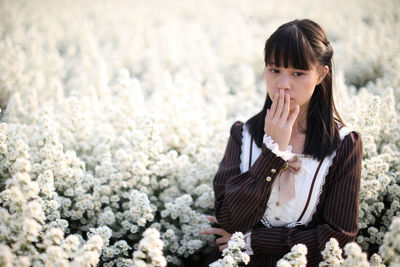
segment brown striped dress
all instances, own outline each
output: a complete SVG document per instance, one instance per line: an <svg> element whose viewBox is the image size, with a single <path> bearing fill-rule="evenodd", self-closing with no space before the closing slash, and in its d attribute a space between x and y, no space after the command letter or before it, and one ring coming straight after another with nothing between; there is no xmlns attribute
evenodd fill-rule
<svg viewBox="0 0 400 267"><path fill-rule="evenodd" d="M222 160L213 181L215 197L215 214L220 227L231 233L238 231L245 233L251 228L251 245L254 255L250 255L250 263L246 266L276 266L276 262L296 244L301 243L308 247L307 266L317 266L322 259L321 252L331 237L336 238L342 248L347 243L355 240L358 230L358 215L359 205L358 200L360 185L362 153L362 142L360 134L354 131L349 133L343 140L329 169L320 193L315 212L309 224L293 227L277 227L267 228L260 221L265 212L272 188L273 183L286 163L282 158L277 156L263 144L260 155L248 171L241 173L240 162L243 122L237 121L231 127L229 140ZM205 262L205 266L221 257L221 253L216 249ZM269 175L272 179L266 180ZM270 171L276 168L276 172Z"/></svg>

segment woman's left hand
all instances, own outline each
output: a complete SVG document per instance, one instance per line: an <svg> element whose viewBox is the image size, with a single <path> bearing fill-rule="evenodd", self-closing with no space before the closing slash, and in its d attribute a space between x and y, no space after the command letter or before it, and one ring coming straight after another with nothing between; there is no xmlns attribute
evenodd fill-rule
<svg viewBox="0 0 400 267"><path fill-rule="evenodd" d="M200 234L214 234L222 236L222 237L216 239L216 243L219 248L219 251L223 252L221 251L229 246L227 244L230 239L232 235L221 228L208 228L201 231ZM214 223L216 223L218 224L216 217L212 216L207 216L207 219Z"/></svg>

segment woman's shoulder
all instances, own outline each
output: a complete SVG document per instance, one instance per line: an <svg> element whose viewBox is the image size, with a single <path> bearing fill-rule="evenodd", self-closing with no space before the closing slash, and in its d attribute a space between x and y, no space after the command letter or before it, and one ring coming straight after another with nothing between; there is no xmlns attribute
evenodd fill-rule
<svg viewBox="0 0 400 267"><path fill-rule="evenodd" d="M242 138L243 131L245 124L241 121L235 121L232 125L230 129L230 134L233 139L238 143L240 143Z"/></svg>
<svg viewBox="0 0 400 267"><path fill-rule="evenodd" d="M361 140L361 134L353 129L351 126L343 125L342 123L338 122L336 122L339 130L339 134L343 144L346 138L352 141L352 143L356 142L357 140Z"/></svg>
<svg viewBox="0 0 400 267"><path fill-rule="evenodd" d="M338 149L338 156L344 156L346 157L354 153L358 153L362 155L362 141L361 134L357 131L356 131L349 127L345 126L340 129L339 133L342 141L340 146Z"/></svg>
<svg viewBox="0 0 400 267"><path fill-rule="evenodd" d="M339 129L339 134L342 141L348 136L351 135L349 136L357 135L361 135L356 131L351 128L352 127L345 126L341 126Z"/></svg>
<svg viewBox="0 0 400 267"><path fill-rule="evenodd" d="M243 128L245 124L241 121L237 120L239 121L235 121L232 125L230 129L230 134L233 135L238 134L236 133L242 132Z"/></svg>

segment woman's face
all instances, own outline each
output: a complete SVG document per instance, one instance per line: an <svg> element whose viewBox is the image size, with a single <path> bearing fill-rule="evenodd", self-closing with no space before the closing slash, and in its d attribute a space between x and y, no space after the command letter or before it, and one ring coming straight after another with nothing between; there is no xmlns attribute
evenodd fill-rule
<svg viewBox="0 0 400 267"><path fill-rule="evenodd" d="M266 65L265 73L265 77L268 93L271 99L274 99L275 94L278 93L281 88L290 95L290 110L294 110L297 103L301 110L307 108L309 102L317 84L318 84L322 81L329 69L327 66L317 68L316 66L309 70L302 70L291 68L277 67L272 64Z"/></svg>

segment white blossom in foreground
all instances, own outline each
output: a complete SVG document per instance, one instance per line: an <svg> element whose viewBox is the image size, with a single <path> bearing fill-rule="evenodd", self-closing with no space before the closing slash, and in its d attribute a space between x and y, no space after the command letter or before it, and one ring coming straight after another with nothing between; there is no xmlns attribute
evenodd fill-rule
<svg viewBox="0 0 400 267"><path fill-rule="evenodd" d="M342 254L342 250L339 246L338 242L335 238L331 238L325 245L325 249L321 252L323 259L323 261L319 263L319 267L339 267L343 262Z"/></svg>
<svg viewBox="0 0 400 267"><path fill-rule="evenodd" d="M73 267L77 266L76 267L80 266L87 267L95 266L99 263L101 251L103 247L103 238L98 235L94 235L89 238L89 239L84 246L83 246L76 252L76 256L69 266Z"/></svg>
<svg viewBox="0 0 400 267"><path fill-rule="evenodd" d="M349 267L353 266L370 267L385 267L386 265L382 263L382 259L379 254L374 253L371 257L369 262L367 261L367 257L366 253L362 252L360 246L353 242L347 244L344 248L346 256L346 259L343 259L342 254L342 250L339 246L339 244L335 238L331 238L326 244L324 249L321 253L323 260L319 263L319 267ZM290 252L277 262L277 267L285 267L302 266L306 266L303 260L298 260L301 253L299 255L299 251L297 248L297 253L293 253L293 249L298 245L294 245L291 252ZM300 245L304 247L300 249L304 251L305 246L300 244ZM294 258L298 258L294 260Z"/></svg>
<svg viewBox="0 0 400 267"><path fill-rule="evenodd" d="M163 246L164 246L163 242L160 238L160 234L159 231L153 228L147 228L143 233L143 237L140 241L137 250L133 252L133 262L134 266L138 266L139 267L143 266L150 267L163 267L167 265L167 261L163 255Z"/></svg>
<svg viewBox="0 0 400 267"><path fill-rule="evenodd" d="M13 265L14 260L15 256L12 251L10 247L3 244L0 244L0 266L8 267L12 267Z"/></svg>
<svg viewBox="0 0 400 267"><path fill-rule="evenodd" d="M239 232L234 232L236 233L232 234L231 238L228 242L228 247L223 250L222 253L223 258L218 260L214 262L209 265L211 267L236 267L240 265L238 264L244 263L246 266L250 260L250 258L248 254L242 251L244 249L245 243L243 233Z"/></svg>
<svg viewBox="0 0 400 267"><path fill-rule="evenodd" d="M380 254L381 254L385 264L389 266L400 266L400 217L395 217L393 220L392 224L390 225L389 230L385 235L382 246L380 248Z"/></svg>
<svg viewBox="0 0 400 267"><path fill-rule="evenodd" d="M345 260L341 266L344 267L355 267L353 266L362 267L369 267L370 265L367 259L367 257L366 253L362 252L361 247L354 242L353 242L346 244L344 247L344 252L346 256Z"/></svg>
<svg viewBox="0 0 400 267"><path fill-rule="evenodd" d="M101 251L103 247L103 238L99 235L93 234L85 244L83 237L72 235L64 239L64 233L61 228L52 227L44 222L49 219L44 212L44 200L39 196L40 191L37 181L32 181L30 176L31 168L31 164L29 160L22 158L18 158L15 162L14 173L11 178L6 181L6 189L0 193L0 223L0 266L59 266L63 267L74 266L95 266L99 262Z"/></svg>
<svg viewBox="0 0 400 267"><path fill-rule="evenodd" d="M278 267L306 267L307 261L306 255L308 251L306 246L303 244L295 244L291 249L291 251L284 255L283 258L278 261L277 264Z"/></svg>
<svg viewBox="0 0 400 267"><path fill-rule="evenodd" d="M385 267L386 265L382 263L382 259L381 256L375 253L371 256L370 261L370 267Z"/></svg>

